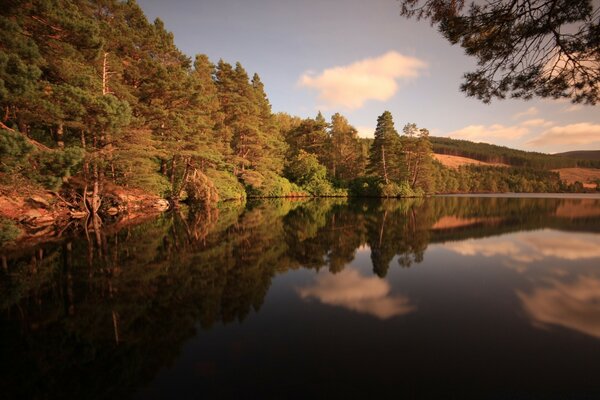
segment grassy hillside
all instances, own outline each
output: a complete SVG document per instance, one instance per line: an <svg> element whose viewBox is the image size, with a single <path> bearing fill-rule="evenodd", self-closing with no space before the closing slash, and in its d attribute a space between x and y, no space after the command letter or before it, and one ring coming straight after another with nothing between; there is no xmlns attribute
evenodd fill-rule
<svg viewBox="0 0 600 400"><path fill-rule="evenodd" d="M497 163L520 167L526 167L549 170L553 169L583 167L600 168L600 159L579 159L574 157L533 152L518 150L502 146L441 137L431 137L434 153L441 154L465 157L489 163Z"/></svg>

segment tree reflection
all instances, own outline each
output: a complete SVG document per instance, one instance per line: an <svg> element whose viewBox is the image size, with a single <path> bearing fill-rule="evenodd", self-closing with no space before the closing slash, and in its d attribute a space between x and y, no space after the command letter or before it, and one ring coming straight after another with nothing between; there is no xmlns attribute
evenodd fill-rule
<svg viewBox="0 0 600 400"><path fill-rule="evenodd" d="M3 365L11 367L0 378L6 396L27 398L54 397L125 397L176 357L183 342L195 333L197 323L205 330L219 322L241 321L260 309L274 277L289 270L303 268L318 270L325 268L335 274L315 290L305 292L305 296L332 303L344 303L349 309L383 318L412 311L407 299L390 296L380 278L359 276L346 268L361 247L370 246L373 272L379 277L386 277L395 256L400 266L407 267L422 261L429 243L489 236L528 229L550 228L598 232L600 204L586 204L587 213L573 212L567 200L531 199L434 198L422 200L367 200L326 199L299 201L275 200L245 204L225 203L219 208L184 209L154 217L138 225L123 220L96 226L86 232L82 228L61 241L3 253L0 275ZM366 289L350 300L324 292L332 284L341 294L350 287L343 282ZM531 314L543 296L537 292L530 295ZM438 223L446 216L462 220L458 225Z"/></svg>

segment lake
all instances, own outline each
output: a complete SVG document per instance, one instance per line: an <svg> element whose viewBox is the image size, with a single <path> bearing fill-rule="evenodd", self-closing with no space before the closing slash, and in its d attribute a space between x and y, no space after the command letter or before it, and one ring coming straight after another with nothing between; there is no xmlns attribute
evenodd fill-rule
<svg viewBox="0 0 600 400"><path fill-rule="evenodd" d="M443 398L527 398L548 397L599 398L600 388L600 196L543 196L451 196L414 200L348 200L342 199L249 201L246 206L226 202L220 209L171 211L138 224L106 221L103 230L86 234L80 227L52 242L3 252L0 276L0 388L3 398L293 398L378 395L417 398L440 392Z"/></svg>

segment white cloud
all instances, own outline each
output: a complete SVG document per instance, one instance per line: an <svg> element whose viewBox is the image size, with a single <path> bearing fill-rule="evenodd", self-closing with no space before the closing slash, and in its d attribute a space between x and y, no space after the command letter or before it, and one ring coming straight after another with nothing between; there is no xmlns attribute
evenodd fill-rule
<svg viewBox="0 0 600 400"><path fill-rule="evenodd" d="M585 122L561 126L555 126L545 131L540 135L526 143L532 146L541 146L558 145L562 146L571 145L588 145L597 143L600 146L600 124L596 124Z"/></svg>
<svg viewBox="0 0 600 400"><path fill-rule="evenodd" d="M507 126L497 124L488 126L482 125L470 125L466 127L449 133L448 136L453 138L464 139L474 141L494 141L499 139L512 140L520 138L530 132L526 126L521 125Z"/></svg>
<svg viewBox="0 0 600 400"><path fill-rule="evenodd" d="M539 118L537 119L532 119L524 121L520 123L521 126L530 127L549 127L553 125L553 122L544 120L544 119Z"/></svg>
<svg viewBox="0 0 600 400"><path fill-rule="evenodd" d="M315 298L324 304L342 307L357 312L374 316L380 319L385 319L410 313L416 310L407 297L400 295L390 296L391 289L388 282L377 277L367 277L362 275L355 269L348 268L337 274L324 274L317 277L314 285L302 288L297 291L302 299Z"/></svg>
<svg viewBox="0 0 600 400"><path fill-rule="evenodd" d="M390 51L379 57L364 59L345 66L338 66L326 69L319 74L309 71L305 72L300 78L298 84L302 87L317 89L319 99L324 102L322 108L329 109L339 107L351 110L361 108L367 100L387 101L400 89L398 81L407 82L418 78L427 67L427 63L417 58L403 55L394 51Z"/></svg>
<svg viewBox="0 0 600 400"><path fill-rule="evenodd" d="M531 107L526 110L522 112L518 113L513 116L513 119L518 119L524 117L533 116L538 114L539 112L538 108L536 107Z"/></svg>

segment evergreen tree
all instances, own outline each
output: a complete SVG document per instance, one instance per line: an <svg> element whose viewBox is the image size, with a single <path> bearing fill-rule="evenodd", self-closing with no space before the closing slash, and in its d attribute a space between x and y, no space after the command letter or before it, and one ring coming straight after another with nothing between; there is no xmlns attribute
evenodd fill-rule
<svg viewBox="0 0 600 400"><path fill-rule="evenodd" d="M429 137L429 131L424 128L419 128L413 123L408 123L403 129L404 134L401 138L402 147L407 170L407 179L412 189L420 188L427 192L430 190L431 183L432 163L432 146Z"/></svg>
<svg viewBox="0 0 600 400"><path fill-rule="evenodd" d="M369 162L367 168L368 173L382 178L387 185L392 181L398 182L404 175L404 170L400 153L400 138L394 126L392 115L389 111L386 111L378 117L376 129L374 135L374 139L369 152Z"/></svg>
<svg viewBox="0 0 600 400"><path fill-rule="evenodd" d="M321 164L325 164L328 160L329 156L328 141L328 134L327 130L329 126L320 111L315 119L308 118L301 121L295 128L288 131L286 135L286 141L288 145L288 159L292 157L301 150L316 156Z"/></svg>

